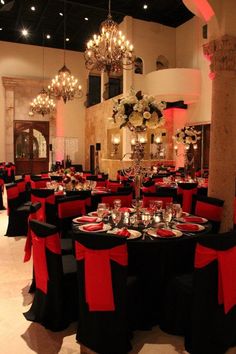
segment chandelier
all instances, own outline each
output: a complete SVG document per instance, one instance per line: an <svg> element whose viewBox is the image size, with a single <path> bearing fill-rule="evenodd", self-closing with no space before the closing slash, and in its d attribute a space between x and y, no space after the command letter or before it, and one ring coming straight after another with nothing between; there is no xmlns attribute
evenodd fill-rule
<svg viewBox="0 0 236 354"><path fill-rule="evenodd" d="M55 110L55 104L53 100L53 99L50 98L48 92L43 88L40 92L33 100L30 104L30 108L29 115L31 116L35 114L35 113L40 114L43 116L51 113ZM43 36L43 59L42 63L43 77L43 84L44 82L44 33Z"/></svg>
<svg viewBox="0 0 236 354"><path fill-rule="evenodd" d="M65 0L64 1L64 15L63 13L64 19L64 64L60 70L59 70L57 75L52 79L51 83L48 87L49 92L50 96L57 98L58 100L63 99L64 103L75 98L81 98L82 96L82 89L81 85L78 85L78 79L77 79L72 75L70 70L66 67L65 63L65 59L66 45L65 47L66 39L66 9Z"/></svg>
<svg viewBox="0 0 236 354"><path fill-rule="evenodd" d="M98 35L94 34L93 38L89 40L87 44L87 48L84 54L85 58L85 65L88 70L92 70L105 71L109 74L111 72L119 72L123 69L132 69L134 63L133 46L125 37L119 29L118 24L112 19L110 7L110 0L109 1L109 10L107 19L101 23L100 28L100 34Z"/></svg>
<svg viewBox="0 0 236 354"><path fill-rule="evenodd" d="M30 105L30 113L31 115L37 113L43 115L41 116L52 113L55 109L55 104L53 100L53 99L50 98L46 90L43 88L39 94L33 100Z"/></svg>

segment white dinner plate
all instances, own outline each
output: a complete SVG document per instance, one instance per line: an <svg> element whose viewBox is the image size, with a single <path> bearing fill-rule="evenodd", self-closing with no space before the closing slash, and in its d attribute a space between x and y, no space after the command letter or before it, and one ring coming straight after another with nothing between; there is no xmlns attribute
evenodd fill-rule
<svg viewBox="0 0 236 354"><path fill-rule="evenodd" d="M90 222L94 223L99 222L102 220L95 216L86 216L87 221L83 220L84 217L82 216L79 217L75 218L72 221L75 223L80 223L78 224L85 223L92 223ZM96 219L96 220L93 219L97 218Z"/></svg>
<svg viewBox="0 0 236 354"><path fill-rule="evenodd" d="M95 223L89 223L91 224L87 224L81 225L79 226L79 230L85 232L92 233L105 232L109 230L110 230L111 226L107 224L103 224L103 228L99 230L96 230L90 231L83 228L89 225L99 225Z"/></svg>
<svg viewBox="0 0 236 354"><path fill-rule="evenodd" d="M202 217L195 216L185 216L178 219L178 220L185 223L203 224L208 222L208 220ZM192 219L188 220L188 218L192 218L191 217L194 219L196 218L196 220L192 221L190 220Z"/></svg>
<svg viewBox="0 0 236 354"><path fill-rule="evenodd" d="M136 239L141 237L142 236L141 232L140 232L136 230L129 229L126 231L129 231L130 235L130 236L125 239L129 240ZM108 233L115 234L117 233L117 230L110 230L112 231L108 231Z"/></svg>
<svg viewBox="0 0 236 354"><path fill-rule="evenodd" d="M180 231L188 233L189 231L189 233L193 233L201 231L205 229L206 228L202 225L197 224L193 223L179 223L174 225L175 229L176 229ZM185 229L185 225L194 225L196 226L196 230L187 229L189 228L187 226Z"/></svg>
<svg viewBox="0 0 236 354"><path fill-rule="evenodd" d="M171 231L175 234L172 236L166 236L168 237L161 236L156 233L157 229L153 228L149 228L151 229L148 229L147 234L153 237L158 238L167 238L165 239L180 237L183 235L181 231L174 229L176 230L171 229Z"/></svg>

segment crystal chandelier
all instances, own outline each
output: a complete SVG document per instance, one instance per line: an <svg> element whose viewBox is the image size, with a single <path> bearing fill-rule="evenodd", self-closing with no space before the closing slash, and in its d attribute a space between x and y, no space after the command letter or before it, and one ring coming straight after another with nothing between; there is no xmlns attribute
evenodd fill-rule
<svg viewBox="0 0 236 354"><path fill-rule="evenodd" d="M105 71L109 74L111 72L119 72L125 69L132 69L134 63L133 46L125 37L119 29L118 24L112 19L110 7L110 0L109 1L109 10L107 19L101 23L100 28L100 34L98 35L94 34L93 39L90 39L87 44L87 48L84 54L85 58L85 65L88 70L93 70Z"/></svg>
<svg viewBox="0 0 236 354"><path fill-rule="evenodd" d="M46 90L43 88L41 92L34 98L30 105L30 111L31 115L37 113L43 115L41 116L52 113L55 109L55 104L53 100L53 99L50 98Z"/></svg>
<svg viewBox="0 0 236 354"><path fill-rule="evenodd" d="M78 79L77 79L72 75L70 70L66 67L65 63L65 59L66 45L65 47L66 39L66 7L65 0L64 1L64 15L63 13L64 19L64 63L63 67L59 70L57 75L52 79L51 83L48 87L49 92L50 96L57 98L58 100L63 99L64 103L75 98L81 98L83 94L82 93L82 89L81 85L78 85Z"/></svg>

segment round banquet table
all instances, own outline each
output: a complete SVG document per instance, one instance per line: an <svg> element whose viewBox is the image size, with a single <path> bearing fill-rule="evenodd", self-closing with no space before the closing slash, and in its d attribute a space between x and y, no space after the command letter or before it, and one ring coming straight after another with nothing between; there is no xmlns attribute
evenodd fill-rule
<svg viewBox="0 0 236 354"><path fill-rule="evenodd" d="M137 311L135 318L137 329L148 329L157 324L160 323L165 302L165 297L167 285L171 278L177 275L192 272L194 268L194 259L195 245L200 237L205 237L211 230L211 224L206 222L204 230L194 234L171 238L156 238L152 240L148 237L144 239L140 238L127 240L128 250L128 266L129 274L138 278L138 291L135 297ZM72 238L76 241L76 236L82 232L75 226L72 232ZM142 227L132 229L142 231ZM103 237L109 237L105 232ZM96 233L93 234L96 238Z"/></svg>

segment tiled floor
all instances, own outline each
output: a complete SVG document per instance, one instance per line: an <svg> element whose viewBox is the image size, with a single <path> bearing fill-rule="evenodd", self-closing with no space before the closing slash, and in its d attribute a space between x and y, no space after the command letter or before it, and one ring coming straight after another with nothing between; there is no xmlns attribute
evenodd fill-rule
<svg viewBox="0 0 236 354"><path fill-rule="evenodd" d="M55 333L45 329L40 325L26 321L23 314L28 308L33 296L28 293L28 288L31 280L32 266L31 262L23 263L23 253L25 237L4 237L7 225L7 216L6 211L0 211L0 354L26 354L30 353L47 354L54 354L58 353L65 354L70 354L81 353L80 347L75 339L76 327L76 323L72 324L67 330ZM185 353L183 343L183 338L181 337L167 335L155 326L152 331L139 331L135 332L132 344L133 348L131 354L139 353L144 354L172 354L177 353L181 354ZM227 354L236 354L236 348L228 351Z"/></svg>

